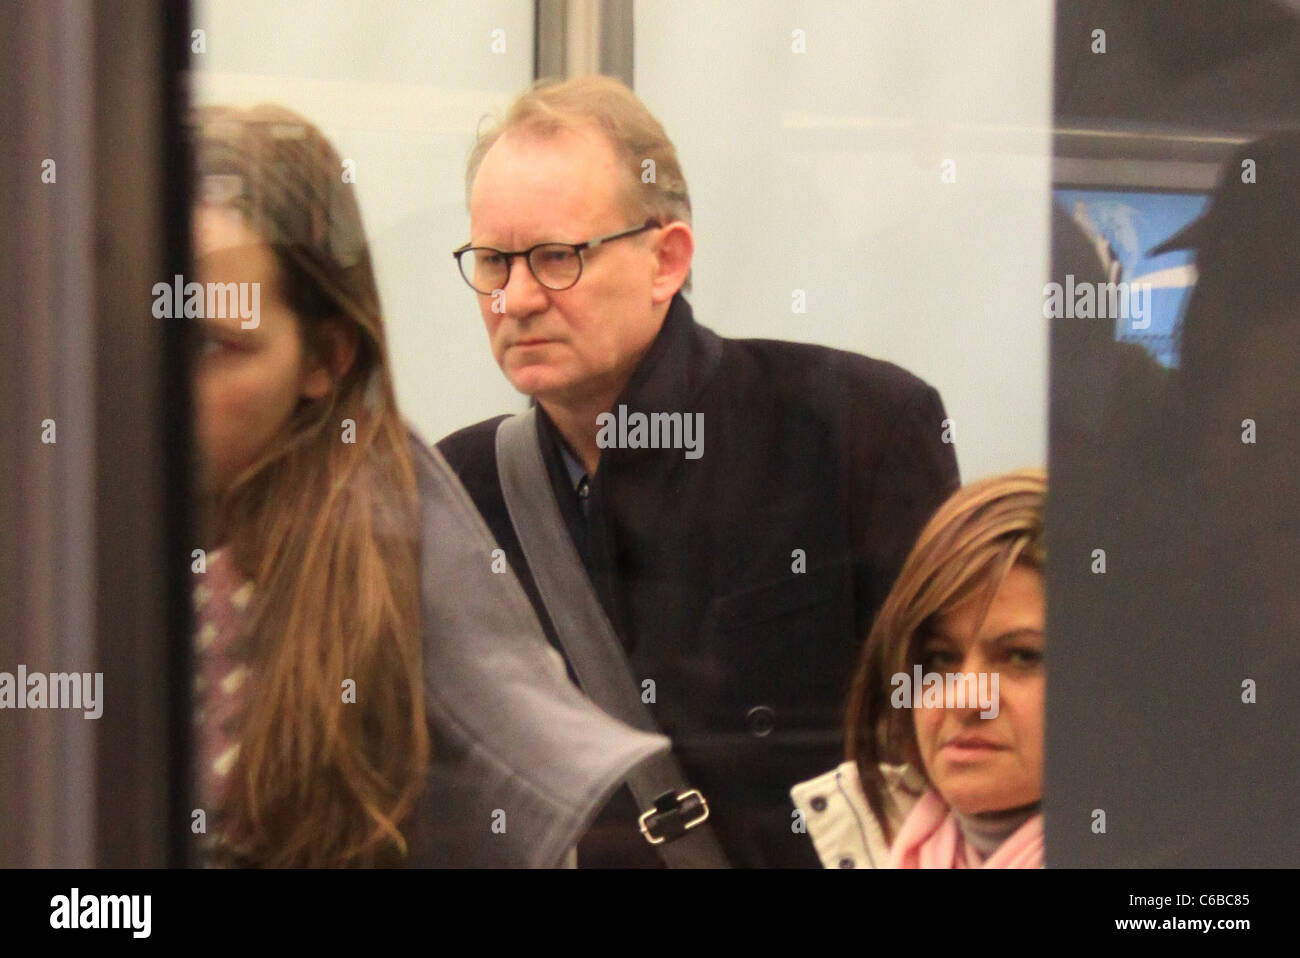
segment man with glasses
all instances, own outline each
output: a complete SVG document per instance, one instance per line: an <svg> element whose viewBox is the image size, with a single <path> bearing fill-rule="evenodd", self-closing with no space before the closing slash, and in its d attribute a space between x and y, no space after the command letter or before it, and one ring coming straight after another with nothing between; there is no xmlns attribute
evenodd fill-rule
<svg viewBox="0 0 1300 958"><path fill-rule="evenodd" d="M673 146L658 122L625 86L607 77L588 77L533 89L515 100L502 123L481 135L468 163L469 242L454 252L461 274L476 294L495 359L515 389L535 400L536 439L563 523L654 719L666 733L730 865L816 867L819 862L788 797L789 787L842 760L841 714L857 653L872 618L922 524L958 482L953 446L943 441L945 412L936 391L900 367L850 353L801 344L723 339L696 322L685 298L694 246L688 191ZM465 484L558 648L564 649L512 523L498 468L497 417L446 437L438 446ZM623 788L578 847L579 866L657 866L656 833L637 828L649 811Z"/></svg>
<svg viewBox="0 0 1300 958"><path fill-rule="evenodd" d="M554 292L570 289L580 279L584 261L582 251L596 248L607 242L639 234L647 230L660 228L661 224L656 220L651 219L641 226L577 244L557 243L553 242L537 244L526 250L509 253L489 247L463 246L454 253L464 279L475 291L485 295L501 294L509 280L510 265L516 255L524 258L537 281Z"/></svg>

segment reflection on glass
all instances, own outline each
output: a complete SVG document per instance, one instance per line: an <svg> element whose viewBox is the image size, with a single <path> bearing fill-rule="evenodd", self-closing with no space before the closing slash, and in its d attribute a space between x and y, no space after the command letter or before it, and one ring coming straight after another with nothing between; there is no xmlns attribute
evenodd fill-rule
<svg viewBox="0 0 1300 958"><path fill-rule="evenodd" d="M1300 785L1294 763L1277 763L1293 739L1300 659L1300 602L1294 584L1300 580L1300 488L1295 467L1300 441L1300 392L1294 385L1300 362L1300 283L1293 256L1300 245L1300 134L1283 132L1246 143L1227 159L1204 214L1171 235L1147 237L1156 254L1191 249L1197 278L1176 328L1177 369L1162 367L1138 344L1116 341L1110 320L1060 320L1056 323L1053 464L1056 488L1066 503L1056 552L1080 556L1078 570L1063 581L1057 612L1077 639L1064 653L1067 671L1084 669L1105 691L1107 734L1069 742L1078 770L1113 769L1105 781L1076 782L1063 818L1101 808L1125 810L1110 820L1114 844L1096 852L1109 864L1217 867L1293 864L1297 838L1293 799ZM1058 270L1096 279L1099 267L1078 224L1061 214L1057 222Z"/></svg>

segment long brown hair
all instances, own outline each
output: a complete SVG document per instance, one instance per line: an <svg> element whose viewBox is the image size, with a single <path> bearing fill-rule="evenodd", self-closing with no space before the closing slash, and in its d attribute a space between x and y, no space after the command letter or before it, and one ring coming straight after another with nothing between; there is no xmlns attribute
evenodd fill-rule
<svg viewBox="0 0 1300 958"><path fill-rule="evenodd" d="M254 583L254 599L242 648L251 664L250 686L238 725L240 749L217 820L222 838L216 861L259 866L375 865L400 863L408 847L400 826L418 799L429 759L429 738L424 718L419 593L418 500L407 431L399 415L387 360L378 293L357 203L337 152L311 122L279 106L263 105L247 110L206 106L196 115L200 200L236 209L274 251L286 300L296 315L306 350L326 354L325 327L334 322L356 341L355 359L322 400L303 401L270 448L227 489L212 509L213 540L228 545L237 569ZM345 681L355 682L355 704L342 700ZM343 441L349 419L355 441Z"/></svg>
<svg viewBox="0 0 1300 958"><path fill-rule="evenodd" d="M925 778L911 714L890 706L891 676L909 672L920 660L920 650L930 628L942 617L973 596L983 596L976 628L980 627L1008 571L1018 563L1041 572L1046 562L1044 527L1047 481L1043 470L1025 469L971 483L953 494L934 514L920 534L871 628L852 684L846 718L846 758L855 761L865 796L888 841L894 840L886 808L887 785L879 763L906 764Z"/></svg>

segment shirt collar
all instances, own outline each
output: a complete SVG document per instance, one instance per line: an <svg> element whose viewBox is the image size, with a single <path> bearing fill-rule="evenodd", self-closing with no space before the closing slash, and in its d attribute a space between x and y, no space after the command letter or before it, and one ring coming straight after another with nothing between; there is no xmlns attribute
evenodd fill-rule
<svg viewBox="0 0 1300 958"><path fill-rule="evenodd" d="M567 443L560 439L558 443L562 459L570 481L575 491L579 490L582 480L588 476L584 466L571 451Z"/></svg>

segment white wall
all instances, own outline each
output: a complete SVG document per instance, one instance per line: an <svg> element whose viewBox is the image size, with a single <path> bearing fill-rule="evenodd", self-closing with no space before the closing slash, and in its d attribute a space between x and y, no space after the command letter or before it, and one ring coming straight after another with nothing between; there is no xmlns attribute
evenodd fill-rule
<svg viewBox="0 0 1300 958"><path fill-rule="evenodd" d="M888 0L792 3L787 0L642 0L635 7L635 81L638 92L675 141L691 191L697 247L691 300L698 320L725 335L792 339L841 347L899 363L938 387L954 423L963 480L1019 466L1046 463L1047 327L1042 317L1042 287L1047 277L1053 24L1051 4L1037 0ZM792 290L805 290L807 313L792 313ZM956 183L941 182L941 162L955 160ZM792 52L794 30L803 30L806 53Z"/></svg>
<svg viewBox="0 0 1300 958"><path fill-rule="evenodd" d="M278 102L310 118L356 167L358 197L371 246L384 309L398 398L404 413L429 441L496 413L521 409L525 401L504 379L492 358L474 294L460 277L450 252L468 239L469 221L464 202L464 167L481 116L499 112L533 79L533 3L529 0L316 0L279 4L248 0L209 0L195 4L193 27L204 29L207 52L194 55L193 96L197 104ZM505 30L505 53L492 53L493 30Z"/></svg>

